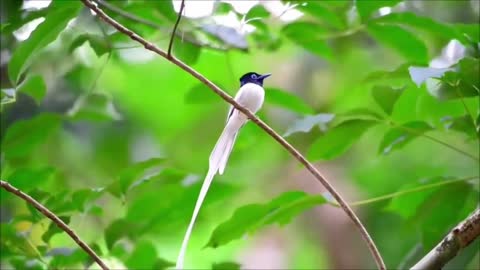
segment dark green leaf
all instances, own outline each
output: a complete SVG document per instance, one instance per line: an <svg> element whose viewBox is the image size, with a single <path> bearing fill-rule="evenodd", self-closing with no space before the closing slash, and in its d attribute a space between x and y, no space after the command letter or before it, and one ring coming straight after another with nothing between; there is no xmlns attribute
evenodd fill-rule
<svg viewBox="0 0 480 270"><path fill-rule="evenodd" d="M28 168L21 168L14 171L6 180L11 184L22 191L27 192L35 188L39 188L43 186L48 181L55 171L53 168L49 167L38 169L31 168L27 167Z"/></svg>
<svg viewBox="0 0 480 270"><path fill-rule="evenodd" d="M153 244L148 241L142 241L137 243L132 253L125 263L128 269L153 269L154 266L157 260L157 252Z"/></svg>
<svg viewBox="0 0 480 270"><path fill-rule="evenodd" d="M310 132L310 130L316 126L320 127L322 131L326 130L326 125L331 121L332 121L335 116L334 114L319 114L315 115L308 115L302 118L295 121L288 129L283 136L286 137L299 132L306 133Z"/></svg>
<svg viewBox="0 0 480 270"><path fill-rule="evenodd" d="M385 112L389 115L391 115L396 102L401 95L403 91L406 88L395 88L387 86L374 86L372 89L372 93L373 97L375 100Z"/></svg>
<svg viewBox="0 0 480 270"><path fill-rule="evenodd" d="M196 63L201 51L201 48L196 45L193 44L188 42L184 42L180 39L179 38L175 38L174 42L173 53L181 60L187 64L191 65Z"/></svg>
<svg viewBox="0 0 480 270"><path fill-rule="evenodd" d="M308 105L300 98L284 90L273 88L265 88L265 101L270 104L276 105L298 113L304 114L313 113L313 109Z"/></svg>
<svg viewBox="0 0 480 270"><path fill-rule="evenodd" d="M251 233L267 225L277 223L281 225L286 224L294 217L306 210L318 205L324 204L326 201L324 197L320 196L312 196L305 193L296 191L284 193L268 203L262 204L252 204L241 207L235 211L233 215L230 219L216 227L211 236L209 241L206 246L215 248L228 243L243 236L245 233Z"/></svg>
<svg viewBox="0 0 480 270"><path fill-rule="evenodd" d="M401 148L414 139L418 137L423 135L424 133L433 129L430 125L424 122L418 121L412 121L404 124L398 127L393 128L388 131L385 134L380 144L379 153L386 154L390 153L393 150Z"/></svg>
<svg viewBox="0 0 480 270"><path fill-rule="evenodd" d="M82 34L78 36L77 36L72 43L69 48L69 52L72 52L86 42L88 42L91 48L95 51L96 55L100 57L101 56L106 53L110 51L110 47L108 42L107 41L103 36L92 34Z"/></svg>
<svg viewBox="0 0 480 270"><path fill-rule="evenodd" d="M141 180L140 178L142 177L151 170L157 168L164 163L165 160L162 158L152 158L138 163L137 163L125 169L121 172L118 180L108 187L108 191L109 191L114 195L118 197L122 194L125 194L135 181Z"/></svg>
<svg viewBox="0 0 480 270"><path fill-rule="evenodd" d="M428 51L426 45L415 35L401 27L396 25L370 23L367 27L368 33L381 43L394 49L408 60L417 63L422 63L420 64L428 63Z"/></svg>
<svg viewBox="0 0 480 270"><path fill-rule="evenodd" d="M33 75L35 76L30 76L25 79L17 88L17 92L22 92L27 94L34 98L38 105L41 102L46 92L46 87L45 83L43 79L40 75Z"/></svg>
<svg viewBox="0 0 480 270"><path fill-rule="evenodd" d="M177 18L177 14L174 9L173 6L173 2L171 1L152 1L153 5L154 3L155 10L161 13L161 15L171 22L175 22Z"/></svg>
<svg viewBox="0 0 480 270"><path fill-rule="evenodd" d="M212 266L212 270L239 270L241 269L241 265L235 262L224 262L220 263L214 263Z"/></svg>
<svg viewBox="0 0 480 270"><path fill-rule="evenodd" d="M45 16L45 21L38 26L31 34L29 38L18 46L14 52L8 66L8 72L10 80L13 85L17 84L20 76L30 64L33 58L39 50L55 40L59 34L66 26L69 21L77 15L77 13L82 6L80 2L74 2L70 1L66 2L62 1L56 1L52 4L57 7L54 9Z"/></svg>
<svg viewBox="0 0 480 270"><path fill-rule="evenodd" d="M175 263L170 261L168 261L162 258L157 258L157 259L154 265L153 269L163 270L166 269L171 269L172 266L175 266Z"/></svg>
<svg viewBox="0 0 480 270"><path fill-rule="evenodd" d="M138 225L134 223L127 221L123 219L118 219L113 222L106 228L104 233L105 241L109 250L111 250L116 242L124 237L130 237L135 238L138 230Z"/></svg>
<svg viewBox="0 0 480 270"><path fill-rule="evenodd" d="M70 119L74 121L84 120L93 121L103 121L120 120L121 116L116 109L112 101L111 97L101 93L92 93L85 96L78 98L73 106L68 112Z"/></svg>
<svg viewBox="0 0 480 270"><path fill-rule="evenodd" d="M474 121L470 115L467 114L462 116L453 118L448 118L443 120L445 124L445 128L449 130L453 130L464 133L470 138L474 138L479 137L480 134L477 134L475 127Z"/></svg>
<svg viewBox="0 0 480 270"><path fill-rule="evenodd" d="M205 104L212 103L216 101L220 101L219 97L208 87L204 84L202 83L198 83L198 84L192 87L185 95L185 103L190 104ZM223 89L224 88L220 85L222 84L214 83L218 86Z"/></svg>
<svg viewBox="0 0 480 270"><path fill-rule="evenodd" d="M480 96L480 75L480 59L474 58L463 58L455 67L455 71L448 71L439 79L441 83L437 84L437 87L432 90L434 96L442 100L447 99L451 99L467 97Z"/></svg>
<svg viewBox="0 0 480 270"><path fill-rule="evenodd" d="M71 268L79 265L84 262L88 261L88 256L83 249L78 248L74 249L66 248L57 248L49 251L48 254L53 257L49 264L49 269L71 269Z"/></svg>
<svg viewBox="0 0 480 270"><path fill-rule="evenodd" d="M63 232L63 230L59 228L56 224L52 222L49 226L47 231L42 235L42 239L45 243L49 243L50 240L53 235ZM70 222L70 217L68 216L59 216L59 217L64 223L68 225Z"/></svg>
<svg viewBox="0 0 480 270"><path fill-rule="evenodd" d="M356 7L359 14L362 20L363 21L367 21L370 17L370 16L373 12L378 10L383 7L391 7L402 1L403 0L358 0L354 3L356 3Z"/></svg>
<svg viewBox="0 0 480 270"><path fill-rule="evenodd" d="M371 127L376 124L376 121L354 119L356 120L348 120L343 122L329 130L314 142L310 148L308 154L309 159L314 160L327 159L332 159L342 154L350 148L361 136L361 135Z"/></svg>
<svg viewBox="0 0 480 270"><path fill-rule="evenodd" d="M28 156L34 148L44 142L48 136L59 128L61 123L61 116L53 114L44 113L27 120L22 120L18 121L8 128L2 142L2 151L7 159Z"/></svg>

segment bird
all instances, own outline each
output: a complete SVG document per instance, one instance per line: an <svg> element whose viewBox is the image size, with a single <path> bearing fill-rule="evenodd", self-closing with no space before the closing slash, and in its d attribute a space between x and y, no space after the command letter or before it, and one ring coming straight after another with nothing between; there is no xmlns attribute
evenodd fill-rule
<svg viewBox="0 0 480 270"><path fill-rule="evenodd" d="M195 205L194 210L180 249L176 264L176 269L179 270L183 269L184 258L190 237L198 214L214 176L218 173L221 175L224 173L228 160L239 131L244 124L248 121L248 117L244 114L236 109L231 104L227 117L226 124L222 132L209 157L209 168L203 183ZM263 86L263 80L272 75L269 73L263 75L255 72L249 72L240 77L240 88L234 98L239 104L249 109L252 113L256 113L262 106L264 101L265 93Z"/></svg>

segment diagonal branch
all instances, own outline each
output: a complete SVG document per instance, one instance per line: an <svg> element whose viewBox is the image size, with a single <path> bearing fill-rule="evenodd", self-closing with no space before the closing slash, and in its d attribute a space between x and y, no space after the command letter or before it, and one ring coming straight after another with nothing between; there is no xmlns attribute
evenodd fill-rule
<svg viewBox="0 0 480 270"><path fill-rule="evenodd" d="M230 96L213 83L192 68L173 56L169 57L167 53L153 44L147 41L129 29L115 21L89 0L81 0L84 4L94 12L107 23L126 35L143 45L146 49L156 53L174 64L193 76L207 86L224 100L243 113L253 122L261 128L280 144L308 170L327 190L338 203L359 230L371 253L376 263L378 268L384 270L386 267L380 254L374 242L360 220L346 202L335 189L319 171L296 149L270 127L256 116L249 110L241 105Z"/></svg>
<svg viewBox="0 0 480 270"><path fill-rule="evenodd" d="M172 57L171 53L172 47L173 49L173 44L177 28L182 16L185 6L185 0L181 0L181 5L178 14L177 19L174 26L171 36L168 48L168 57L170 58Z"/></svg>
<svg viewBox="0 0 480 270"><path fill-rule="evenodd" d="M463 249L475 240L480 234L480 210L478 207L473 213L453 229L441 242L416 264L410 270L432 270L441 269Z"/></svg>
<svg viewBox="0 0 480 270"><path fill-rule="evenodd" d="M95 252L92 248L91 248L83 241L79 237L74 231L57 216L52 212L44 206L34 199L25 193L15 187L11 185L7 182L0 180L0 186L7 191L22 199L34 207L58 226L62 230L66 232L91 258L104 270L110 270L106 265Z"/></svg>

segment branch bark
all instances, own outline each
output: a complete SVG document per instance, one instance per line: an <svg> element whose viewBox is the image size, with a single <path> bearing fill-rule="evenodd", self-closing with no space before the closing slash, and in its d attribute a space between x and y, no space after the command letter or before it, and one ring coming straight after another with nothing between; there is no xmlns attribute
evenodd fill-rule
<svg viewBox="0 0 480 270"><path fill-rule="evenodd" d="M57 216L47 208L31 197L17 188L9 184L8 182L0 180L0 186L7 191L22 199L34 207L58 226L62 230L66 232L91 258L104 270L110 270L106 265L95 252L92 248L91 248L83 241L80 238L74 231Z"/></svg>
<svg viewBox="0 0 480 270"><path fill-rule="evenodd" d="M177 28L182 17L182 14L184 10L185 6L185 0L181 0L181 3L177 18L171 36L168 48L168 52L167 54L170 59L172 57L171 53L173 46L173 44Z"/></svg>
<svg viewBox="0 0 480 270"><path fill-rule="evenodd" d="M474 241L480 234L480 210L478 207L472 214L454 228L441 242L416 264L410 270L436 270L440 269L452 259L464 248Z"/></svg>
<svg viewBox="0 0 480 270"><path fill-rule="evenodd" d="M238 103L230 96L213 83L192 68L173 56L171 57L164 51L141 37L129 29L117 22L106 14L96 5L89 0L81 0L86 6L96 13L99 17L122 33L128 36L133 40L138 42L143 45L146 49L158 54L190 74L208 87L223 99L237 109L243 113L253 122L261 128L280 144L308 170L327 190L334 198L359 230L361 235L366 243L377 265L378 269L384 270L386 267L380 254L374 242L360 220L342 197L321 173L296 149L270 127L256 116L249 110Z"/></svg>

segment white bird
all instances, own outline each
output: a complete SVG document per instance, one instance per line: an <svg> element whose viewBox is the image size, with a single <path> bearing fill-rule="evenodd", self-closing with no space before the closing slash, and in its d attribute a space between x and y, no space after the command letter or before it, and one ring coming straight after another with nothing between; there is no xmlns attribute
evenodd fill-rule
<svg viewBox="0 0 480 270"><path fill-rule="evenodd" d="M176 269L183 269L184 258L189 239L198 214L214 176L218 172L221 176L224 171L230 154L234 144L239 130L248 120L247 116L234 108L232 105L230 108L225 127L210 155L209 162L209 169L200 191L191 219L190 223L185 234L179 253L176 264ZM263 80L272 74L266 74L262 75L254 72L248 72L240 78L240 82L241 86L234 99L240 104L255 113L260 109L263 104L264 98Z"/></svg>

